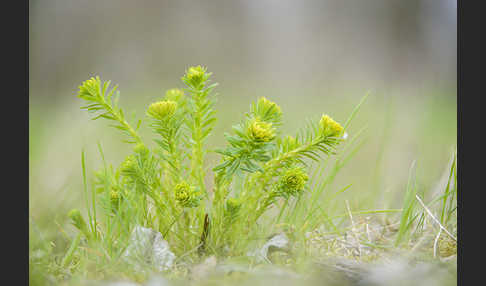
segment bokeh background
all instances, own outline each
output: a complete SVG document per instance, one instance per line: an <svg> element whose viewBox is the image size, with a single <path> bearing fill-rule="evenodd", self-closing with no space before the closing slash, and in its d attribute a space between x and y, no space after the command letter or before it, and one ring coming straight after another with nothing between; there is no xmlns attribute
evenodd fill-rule
<svg viewBox="0 0 486 286"><path fill-rule="evenodd" d="M102 163L97 144L101 144L107 162L117 166L130 151L130 146L120 142L122 136L103 121L89 121L90 116L80 108L82 102L76 97L78 84L94 75L118 84L121 92L120 104L127 113L134 111L137 118L143 118L146 106L162 97L167 89L182 86L180 78L188 66L202 64L213 73L213 80L219 82L217 107L219 120L209 142L211 148L224 146L224 133L240 120L252 101L263 95L281 105L285 116L284 131L295 133L307 118L319 118L324 111L343 124L354 107L368 91L369 96L349 130L350 135L364 127L362 147L348 165L343 168L332 188L338 189L353 183L348 193L351 207L357 209L399 207L404 193L410 166L416 159L419 187L431 193L438 187L456 144L457 130L456 107L456 0L371 0L367 1L319 0L298 1L282 0L209 1L57 0L30 0L29 85L29 192L30 218L40 227L58 225L61 229L68 210L74 206L83 208L82 189L81 150L86 150L89 180ZM152 138L150 130L144 127L141 134L147 142ZM213 164L218 157L210 156L207 163Z"/></svg>

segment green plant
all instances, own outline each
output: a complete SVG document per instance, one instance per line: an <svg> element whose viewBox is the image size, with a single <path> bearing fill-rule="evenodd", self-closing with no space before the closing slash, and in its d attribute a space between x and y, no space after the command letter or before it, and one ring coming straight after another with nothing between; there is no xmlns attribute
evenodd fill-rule
<svg viewBox="0 0 486 286"><path fill-rule="evenodd" d="M87 181L84 173L88 220L87 224L78 210L69 213L74 225L80 230L89 244L100 245L108 254L107 259L119 257L129 234L135 225L153 228L160 232L177 256L188 256L193 253L199 253L236 256L245 254L249 246L250 237L257 237L263 228L271 229L287 209L285 218L289 219L290 209L306 218L299 221L302 229L307 228L310 219L313 226L317 225L314 214L318 212L315 204L326 183L322 181L316 193L309 186L309 162L319 163L322 157L336 154L338 145L345 140L345 131L356 109L344 127L325 114L317 121L311 121L295 136L281 134L282 110L277 104L263 97L251 104L250 109L241 122L232 127L233 133L224 135L229 145L215 151L222 156L220 163L212 169L214 173L214 184L206 184L207 174L205 159L208 152L206 141L216 123L213 89L218 85L210 83L211 74L202 66L188 68L182 78L185 88L168 90L163 99L149 105L146 115L150 122L149 126L156 135L156 147L151 150L138 133L142 120L138 120L135 127L125 119L123 110L118 106L119 93L116 86L110 90L110 81L103 83L99 77L90 78L79 87L79 97L89 104L82 108L96 115L93 119L104 118L114 123L112 126L122 131L127 137L124 141L134 145L133 150L117 168L106 165L101 147L104 166L96 175L94 190L91 194L92 207L88 203ZM297 203L304 195L314 199L311 208L302 207ZM101 220L96 215L97 206L101 207L105 219ZM339 162L333 170L333 177L345 162ZM85 173L83 152L83 169Z"/></svg>

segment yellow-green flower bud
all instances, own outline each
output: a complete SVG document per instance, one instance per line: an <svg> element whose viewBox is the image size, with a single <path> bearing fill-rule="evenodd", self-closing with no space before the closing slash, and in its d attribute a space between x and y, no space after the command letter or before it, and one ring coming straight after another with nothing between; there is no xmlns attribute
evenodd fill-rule
<svg viewBox="0 0 486 286"><path fill-rule="evenodd" d="M100 82L101 84L99 77L93 78L95 77L91 77L91 78L83 82L79 87L79 91L78 96L81 97L91 97L96 94L100 92Z"/></svg>
<svg viewBox="0 0 486 286"><path fill-rule="evenodd" d="M257 118L251 121L248 126L247 131L248 136L253 140L257 142L268 142L275 138L275 134L275 130L276 129L272 128L272 123L265 122L260 120Z"/></svg>
<svg viewBox="0 0 486 286"><path fill-rule="evenodd" d="M87 237L89 238L90 237L90 233L88 229L87 225L80 212L78 209L73 209L68 213L68 217L71 219L72 224Z"/></svg>
<svg viewBox="0 0 486 286"><path fill-rule="evenodd" d="M119 203L120 202L122 197L121 196L120 192L114 189L113 188L110 192L110 201L113 207L118 207Z"/></svg>
<svg viewBox="0 0 486 286"><path fill-rule="evenodd" d="M182 203L189 200L190 196L188 190L180 186L176 186L175 196L176 200Z"/></svg>
<svg viewBox="0 0 486 286"><path fill-rule="evenodd" d="M302 168L298 167L293 167L295 168L288 169L279 180L279 190L284 196L288 196L295 195L303 190L307 181L308 181L308 176L306 172Z"/></svg>
<svg viewBox="0 0 486 286"><path fill-rule="evenodd" d="M339 136L343 129L343 127L342 126L327 115L322 115L321 119L319 123L321 132L325 136L332 137Z"/></svg>
<svg viewBox="0 0 486 286"><path fill-rule="evenodd" d="M177 102L170 100L164 100L166 101L161 101L153 103L149 106L147 113L148 115L158 119L163 120L169 118L175 114L177 107Z"/></svg>
<svg viewBox="0 0 486 286"><path fill-rule="evenodd" d="M166 95L165 93L165 97L168 101L169 100L177 102L183 98L184 98L184 94L183 90L182 90L178 88L175 88L167 90Z"/></svg>
<svg viewBox="0 0 486 286"><path fill-rule="evenodd" d="M174 187L175 197L176 201L183 207L197 207L199 204L199 199L198 194L199 193L195 192L194 187L190 186L187 182L182 181Z"/></svg>
<svg viewBox="0 0 486 286"><path fill-rule="evenodd" d="M208 75L206 73L206 68L199 65L197 66L190 67L186 70L185 74L182 79L185 82L193 86L198 86L206 80Z"/></svg>

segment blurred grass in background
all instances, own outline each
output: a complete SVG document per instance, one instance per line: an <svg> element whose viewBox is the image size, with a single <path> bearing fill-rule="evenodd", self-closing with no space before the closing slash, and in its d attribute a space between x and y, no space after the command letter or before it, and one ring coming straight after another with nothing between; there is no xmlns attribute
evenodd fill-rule
<svg viewBox="0 0 486 286"><path fill-rule="evenodd" d="M37 228L54 237L65 225L67 211L74 207L82 208L81 148L86 150L89 176L102 165L96 143L101 142L108 162L117 166L130 151L130 146L120 142L121 135L102 121L90 121L76 95L78 85L93 74L120 85L122 107L127 111L135 110L137 118L144 118L147 105L161 98L167 88L180 87L179 80L188 65L204 64L214 74L213 81L219 82L217 110L219 120L209 141L210 147L221 147L224 143L223 133L230 130L257 97L264 96L278 103L284 112L284 130L295 134L306 118L317 118L324 112L343 123L356 104L370 90L370 96L351 125L350 134L366 126L363 136L364 143L350 164L346 165L331 187L335 191L351 183L352 187L343 194L353 210L400 208L407 181L408 171L413 160L417 160L419 189L432 192L444 172L456 143L457 131L456 102L456 1L305 1L185 1L116 1L30 0L30 51L29 164L29 213ZM207 164L214 167L219 157L211 154ZM153 138L146 127L141 133L146 138ZM60 250L65 241L57 237Z"/></svg>

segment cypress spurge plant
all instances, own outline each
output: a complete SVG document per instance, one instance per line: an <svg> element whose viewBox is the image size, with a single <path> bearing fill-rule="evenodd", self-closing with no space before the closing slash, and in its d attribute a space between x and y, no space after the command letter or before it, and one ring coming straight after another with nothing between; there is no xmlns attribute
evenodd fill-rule
<svg viewBox="0 0 486 286"><path fill-rule="evenodd" d="M308 161L318 161L324 156L335 154L337 146L343 141L344 128L325 113L318 121L311 121L295 136L281 134L282 109L275 103L263 96L250 105L250 109L238 124L232 126L232 133L226 133L227 147L215 150L221 155L219 164L213 167L214 179L212 184L206 185L207 171L205 160L208 150L206 142L216 122L213 91L217 84L210 84L211 74L203 66L189 67L181 79L186 87L169 89L163 98L148 105L146 117L154 134L155 148L149 149L145 141L138 133L142 120L137 121L134 125L125 119L123 110L118 106L119 93L116 86L110 90L110 81L102 82L99 77L91 78L81 84L78 96L88 104L83 108L96 115L93 119L105 118L126 135L125 141L133 145L133 150L117 168L104 164L104 168L96 173L95 190L92 197L94 202L101 207L105 219L93 223L97 216L89 214L87 224L78 210L69 213L73 223L89 242L99 242L111 251L112 258L123 252L123 243L114 243L128 236L135 225L153 228L161 233L177 256L189 257L193 254L243 255L248 249L248 237L256 234L263 226L273 223L273 217L281 215L285 208L304 193L313 191L308 186Z"/></svg>

